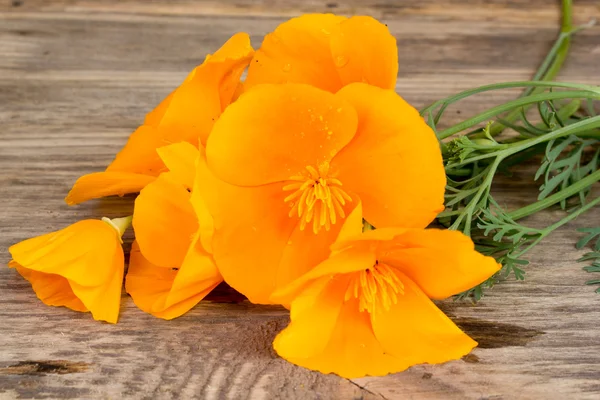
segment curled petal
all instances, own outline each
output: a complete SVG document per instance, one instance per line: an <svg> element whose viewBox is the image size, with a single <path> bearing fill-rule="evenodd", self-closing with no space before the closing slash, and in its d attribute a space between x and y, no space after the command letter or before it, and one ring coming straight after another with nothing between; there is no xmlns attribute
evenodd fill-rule
<svg viewBox="0 0 600 400"><path fill-rule="evenodd" d="M34 273L25 274L27 279L35 279L34 290L46 290L43 285L66 288L63 282L59 282L55 276L59 276L67 280L72 292L91 313L95 319L116 323L118 318L124 266L124 257L119 235L111 226L101 220L83 220L59 231L29 239L12 246L8 249L17 265ZM53 298L52 303L58 300L47 292L41 292L40 298ZM69 300L69 304L79 307L80 305Z"/></svg>
<svg viewBox="0 0 600 400"><path fill-rule="evenodd" d="M132 246L130 258L130 263L126 279L126 289L133 299L135 304L144 311L162 319L172 319L182 315L193 307L200 301L215 287L220 283L222 279L210 257L202 249L197 247L195 240L190 247L184 263L177 269L167 268L156 266L151 263L142 255L136 242Z"/></svg>
<svg viewBox="0 0 600 400"><path fill-rule="evenodd" d="M239 84L240 78L254 53L248 35L244 33L238 33L228 40L214 55L208 56L203 64L195 68L181 85L162 102L157 108L146 117L145 125L132 134L128 142L107 169L109 171L123 171L157 175L164 170L164 165L156 153L156 149L169 144L183 141L197 146L198 142L205 144L215 122L223 111L231 102Z"/></svg>
<svg viewBox="0 0 600 400"><path fill-rule="evenodd" d="M45 304L51 306L64 306L73 310L83 312L89 311L81 301L74 293L67 279L59 275L40 272L22 267L13 261L9 263L9 267L15 268L31 285L38 298Z"/></svg>
<svg viewBox="0 0 600 400"><path fill-rule="evenodd" d="M65 199L67 205L74 205L92 199L115 195L122 196L129 193L137 193L148 184L155 180L154 176L123 172L98 172L85 175L81 177L77 180Z"/></svg>

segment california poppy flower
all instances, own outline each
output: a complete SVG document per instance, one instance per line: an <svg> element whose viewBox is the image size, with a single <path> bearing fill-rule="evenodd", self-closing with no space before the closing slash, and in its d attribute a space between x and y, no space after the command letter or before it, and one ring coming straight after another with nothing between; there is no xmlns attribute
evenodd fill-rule
<svg viewBox="0 0 600 400"><path fill-rule="evenodd" d="M156 180L142 189L135 202L133 221L136 239L132 248L129 267L126 279L126 289L140 309L161 318L170 319L180 316L195 305L223 280L211 256L203 246L212 237L212 222L208 213L199 209L204 204L199 199L195 201L195 211L190 200L194 196L195 162L199 155L198 149L185 141L158 149L159 154L169 171L161 174Z"/></svg>
<svg viewBox="0 0 600 400"><path fill-rule="evenodd" d="M203 64L193 70L179 88L174 91L146 116L145 122L130 137L124 148L118 153L114 161L107 167L106 171L84 175L77 180L65 200L68 204L73 205L94 198L138 192L162 172L167 170L161 159L156 152L157 148L173 143L184 141L198 147L198 142L205 143L214 123L223 111L233 100L239 89L241 75L248 65L254 51L251 46L249 36L244 33L239 33L230 38L216 53L207 56Z"/></svg>
<svg viewBox="0 0 600 400"><path fill-rule="evenodd" d="M225 111L214 127L206 147L206 160L199 163L200 191L214 220L213 255L227 283L256 303L270 303L270 295L278 287L288 284L329 255L329 246L336 240L344 219L361 200L366 220L378 227L401 226L409 228L422 228L428 225L443 208L445 177L441 154L436 136L414 109L393 91L355 82L333 94L311 86L298 84L260 85L246 92Z"/></svg>
<svg viewBox="0 0 600 400"><path fill-rule="evenodd" d="M440 363L460 358L478 344L459 329L430 299L443 299L479 284L498 270L500 266L493 258L484 256L474 250L473 242L460 232L434 229L382 228L351 236L359 230L360 212L355 212L347 222L355 227L344 232L334 246L331 256L299 279L273 294L275 302L291 305L291 323L275 338L274 347L279 355L292 363L325 373L334 373L347 378L384 375L401 371L413 365L423 363Z"/></svg>
<svg viewBox="0 0 600 400"><path fill-rule="evenodd" d="M244 84L246 90L263 83L305 83L330 92L336 92L344 86L354 82L363 82L386 89L395 89L398 71L398 52L396 41L385 25L368 16L356 16L348 18L331 14L306 14L282 23L274 31L266 36L250 64L247 78Z"/></svg>
<svg viewBox="0 0 600 400"><path fill-rule="evenodd" d="M64 306L77 311L91 311L93 319L116 323L118 318L124 267L124 256L120 238L131 222L131 217L122 218L97 220L83 220L58 231L23 241L10 247L9 251L13 259L8 266L16 268L21 275L30 282L37 295L45 304L55 306Z"/></svg>

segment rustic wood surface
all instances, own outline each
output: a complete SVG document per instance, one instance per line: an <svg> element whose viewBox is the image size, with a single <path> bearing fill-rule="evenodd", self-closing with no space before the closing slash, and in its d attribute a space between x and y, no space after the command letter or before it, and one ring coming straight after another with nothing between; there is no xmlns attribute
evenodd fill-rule
<svg viewBox="0 0 600 400"><path fill-rule="evenodd" d="M302 369L277 358L271 349L271 338L287 324L287 313L279 307L254 306L223 291L175 321L158 320L136 309L131 300L124 295L120 322L116 326L92 321L90 315L45 306L37 300L28 283L7 267L7 246L29 237L55 230L86 216L123 216L132 209L131 199L105 199L69 209L62 199L78 175L104 168L147 112L187 75L188 71L236 31L247 31L257 47L263 35L288 17L304 12L334 12L344 14L369 14L382 19L399 40L401 67L397 91L418 107L457 91L486 83L529 78L557 35L559 2L544 0L348 0L127 1L111 0L4 0L0 1L0 333L0 398L95 398L318 399L421 399L587 399L600 399L600 296L583 283L590 278L575 261L583 252L574 249L576 227L599 223L600 209L564 227L531 252L526 281L500 284L479 304L444 302L442 306L481 346L465 359L435 366L417 366L388 377L347 380ZM600 84L600 27L577 34L561 80ZM503 203L517 207L534 198L537 190L529 169L494 187ZM448 123L512 97L518 92L509 90L462 103L449 114ZM575 19L581 23L600 16L600 3L596 0L575 0ZM559 217L559 211L550 211L527 222L542 225Z"/></svg>

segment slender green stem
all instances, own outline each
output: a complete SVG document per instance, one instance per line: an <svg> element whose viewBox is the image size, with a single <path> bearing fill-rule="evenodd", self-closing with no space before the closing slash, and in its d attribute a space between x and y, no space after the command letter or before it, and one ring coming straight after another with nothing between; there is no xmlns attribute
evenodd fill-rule
<svg viewBox="0 0 600 400"><path fill-rule="evenodd" d="M584 91L566 91L562 92L556 92L533 94L529 96L516 99L501 105L492 108L449 128L438 133L438 138L443 139L481 123L504 112L516 109L518 110L524 106L550 100L585 98L590 98L600 100L600 93Z"/></svg>
<svg viewBox="0 0 600 400"><path fill-rule="evenodd" d="M556 82L534 81L517 81L513 82L506 82L486 85L464 91L437 101L429 105L420 111L421 115L431 112L441 105L446 104L451 104L473 95L489 91L523 87L530 88L540 87L547 88L559 88L583 90L591 91L596 93L600 93L600 86L595 86L583 84Z"/></svg>
<svg viewBox="0 0 600 400"><path fill-rule="evenodd" d="M599 181L600 181L600 170L597 170L591 174L562 190L544 199L528 205L508 213L508 216L515 221L536 213L560 202L560 201L568 198Z"/></svg>
<svg viewBox="0 0 600 400"><path fill-rule="evenodd" d="M600 203L600 197L598 197L589 203L588 203L554 224L542 230L542 234L534 241L521 251L511 257L517 258L520 257L531 249L552 232L562 226L578 217Z"/></svg>
<svg viewBox="0 0 600 400"><path fill-rule="evenodd" d="M529 139L524 140L510 144L509 148L504 149L468 158L461 162L449 165L446 167L446 171L469 164L473 162L489 158L502 156L504 158L541 143L580 132L581 131L586 131L597 128L600 128L600 115L590 118L584 119L578 122L561 128L544 135Z"/></svg>

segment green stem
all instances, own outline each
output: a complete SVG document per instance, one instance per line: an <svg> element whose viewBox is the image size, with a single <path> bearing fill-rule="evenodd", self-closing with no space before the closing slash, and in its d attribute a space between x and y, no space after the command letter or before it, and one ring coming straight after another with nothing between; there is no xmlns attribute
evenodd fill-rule
<svg viewBox="0 0 600 400"><path fill-rule="evenodd" d="M554 224L542 230L542 234L534 241L521 251L511 257L517 258L520 257L527 252L536 245L547 236L555 230L569 222L573 220L582 214L586 212L598 204L600 204L600 197L597 198L571 213L566 217L562 219Z"/></svg>
<svg viewBox="0 0 600 400"><path fill-rule="evenodd" d="M487 85L464 91L459 93L437 101L429 105L420 111L421 115L431 112L438 107L445 104L448 105L456 102L473 95L489 91L523 87L529 88L531 89L536 87L551 88L555 87L569 89L587 90L593 92L600 93L600 87L596 86L581 84L557 82L533 81L517 81L515 82L506 82Z"/></svg>
<svg viewBox="0 0 600 400"><path fill-rule="evenodd" d="M488 158L501 156L505 158L535 145L565 136L578 133L580 131L586 131L597 128L600 128L600 115L594 117L585 119L570 125L561 128L544 135L510 144L510 147L505 149L476 156L455 164L451 164L446 167L447 171L470 163Z"/></svg>
<svg viewBox="0 0 600 400"><path fill-rule="evenodd" d="M517 220L536 213L558 203L562 200L570 197L599 181L600 181L600 170L596 170L595 172L562 190L544 199L528 205L508 213L509 217L516 221Z"/></svg>
<svg viewBox="0 0 600 400"><path fill-rule="evenodd" d="M542 101L552 100L584 98L590 98L600 100L600 93L585 91L565 91L563 92L556 92L533 94L526 97L519 98L490 109L438 133L438 138L443 139L451 136L485 121L502 113L507 111L514 110L519 111L521 107L532 104L538 103Z"/></svg>

